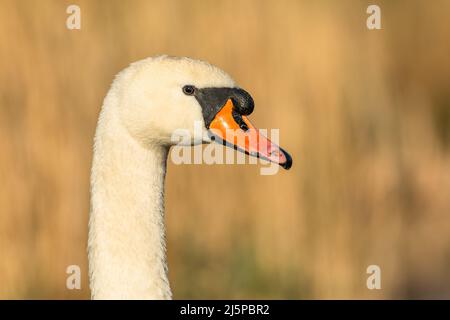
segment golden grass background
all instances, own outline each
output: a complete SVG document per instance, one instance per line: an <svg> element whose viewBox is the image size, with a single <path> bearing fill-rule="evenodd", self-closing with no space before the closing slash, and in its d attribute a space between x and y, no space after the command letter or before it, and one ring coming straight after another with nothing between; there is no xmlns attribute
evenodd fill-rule
<svg viewBox="0 0 450 320"><path fill-rule="evenodd" d="M450 298L450 1L376 1L382 8L382 31L369 31L365 26L369 1L59 1L0 1L0 298L89 298L86 247L89 204L89 179L93 136L100 106L114 75L132 61L161 53L205 59L229 72L256 100L256 110L250 118L261 128L281 128L281 143L295 158L292 170L272 176L260 176L258 166L168 165L166 211L170 278L176 298ZM82 291L65 289L66 266L77 263L82 268ZM382 267L382 291L366 289L366 267L372 263ZM81 7L82 30L66 30L66 7L74 2Z"/></svg>

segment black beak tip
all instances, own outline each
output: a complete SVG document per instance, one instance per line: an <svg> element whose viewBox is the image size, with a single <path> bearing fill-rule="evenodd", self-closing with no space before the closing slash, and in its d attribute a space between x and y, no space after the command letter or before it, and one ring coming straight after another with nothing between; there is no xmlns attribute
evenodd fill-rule
<svg viewBox="0 0 450 320"><path fill-rule="evenodd" d="M280 148L281 150L284 154L286 158L286 162L280 164L284 169L289 170L292 166L293 161L292 158L289 153L287 153L284 149Z"/></svg>

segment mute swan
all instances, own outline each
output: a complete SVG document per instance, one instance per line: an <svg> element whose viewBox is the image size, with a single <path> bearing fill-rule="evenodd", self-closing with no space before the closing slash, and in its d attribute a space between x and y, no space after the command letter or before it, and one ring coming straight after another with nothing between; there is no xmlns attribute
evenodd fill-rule
<svg viewBox="0 0 450 320"><path fill-rule="evenodd" d="M288 169L293 161L286 152L263 137L258 137L269 144L267 151L260 151L257 146L231 141L224 133L226 128L234 128L241 134L259 134L254 130L247 130L246 126L253 128L245 116L253 111L253 100L247 92L237 87L234 81L223 71L207 63L187 58L160 56L135 62L117 75L104 101L97 127L94 142L94 153L91 174L91 204L88 246L90 289L93 299L172 299L167 272L164 219L164 183L168 150L171 145L171 135L178 127L193 131L193 123L200 120L203 125L203 137L190 142L194 144L210 142L211 130L215 129L214 136L249 154L262 156Z"/></svg>

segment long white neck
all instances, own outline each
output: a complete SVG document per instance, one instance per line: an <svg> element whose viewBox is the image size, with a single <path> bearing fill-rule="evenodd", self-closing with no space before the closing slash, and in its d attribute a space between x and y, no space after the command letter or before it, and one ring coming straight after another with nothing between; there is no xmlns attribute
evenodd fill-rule
<svg viewBox="0 0 450 320"><path fill-rule="evenodd" d="M171 299L171 292L168 280L165 247L164 209L164 183L167 153L166 147L156 145L143 147L134 139L129 134L121 124L114 109L118 107L118 101L113 94L109 94L105 100L96 133L91 178L91 205L88 246L89 256L89 269L91 293L93 299Z"/></svg>

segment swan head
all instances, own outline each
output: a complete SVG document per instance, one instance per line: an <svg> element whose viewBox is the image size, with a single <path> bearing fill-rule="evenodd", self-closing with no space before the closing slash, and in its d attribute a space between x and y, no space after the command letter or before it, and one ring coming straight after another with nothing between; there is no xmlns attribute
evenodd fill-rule
<svg viewBox="0 0 450 320"><path fill-rule="evenodd" d="M169 146L174 144L174 134L182 130L184 134L183 144L188 144L192 145L214 141L228 145L243 152L277 163L287 169L292 165L292 159L285 151L260 134L253 126L247 117L254 109L254 102L249 93L238 87L232 78L222 70L206 62L192 59L164 56L159 56L142 60L132 64L118 75L113 85L113 89L117 92L120 107L118 111L121 122L133 138L143 145L157 144ZM197 134L200 128L202 134Z"/></svg>

